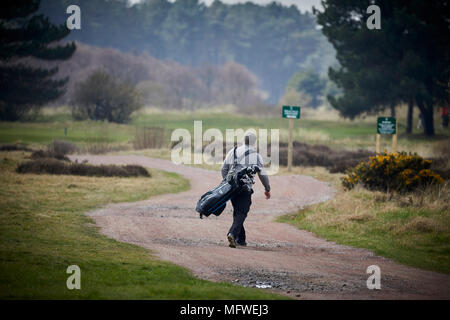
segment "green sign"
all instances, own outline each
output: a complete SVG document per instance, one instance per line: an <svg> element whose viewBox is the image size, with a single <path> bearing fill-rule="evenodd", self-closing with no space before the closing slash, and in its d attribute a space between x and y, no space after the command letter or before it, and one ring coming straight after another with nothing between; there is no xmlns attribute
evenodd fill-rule
<svg viewBox="0 0 450 320"><path fill-rule="evenodd" d="M380 134L396 134L396 118L392 117L379 117L377 121L377 133Z"/></svg>
<svg viewBox="0 0 450 320"><path fill-rule="evenodd" d="M298 106L283 106L282 109L282 116L283 118L298 119L300 118L300 107Z"/></svg>

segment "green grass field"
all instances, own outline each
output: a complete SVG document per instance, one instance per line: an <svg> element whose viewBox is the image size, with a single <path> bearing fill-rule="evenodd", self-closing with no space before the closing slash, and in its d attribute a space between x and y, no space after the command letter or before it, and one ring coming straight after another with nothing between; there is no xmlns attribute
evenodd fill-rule
<svg viewBox="0 0 450 320"><path fill-rule="evenodd" d="M107 143L114 144L128 144L133 141L139 128L146 127L158 127L172 130L178 128L183 128L193 132L194 120L202 120L203 131L212 128L218 128L224 135L226 129L246 129L251 128L280 129L280 141L288 141L287 120L277 116L263 117L244 116L239 114L211 112L152 111L148 112L144 111L134 114L131 123L124 125L92 121L72 121L68 109L57 109L53 111L46 110L34 122L0 123L0 143L10 143L19 142L27 144L47 144L53 140L66 140L81 144ZM370 117L353 121L337 118L333 120L326 118L309 117L305 114L305 118L295 121L294 132L294 140L315 144L324 144L334 148L356 149L361 148L375 150L375 143L376 117ZM416 152L424 156L432 156L436 146L450 143L450 130L440 128L440 119L437 113L435 118L436 130L436 138L426 138L415 127L412 136L404 135L404 116L399 114L399 150ZM389 137L382 137L382 148L390 149L391 141ZM67 136L64 134L67 127Z"/></svg>
<svg viewBox="0 0 450 320"><path fill-rule="evenodd" d="M240 287L225 283L208 282L196 278L184 268L155 259L148 250L136 246L115 241L99 234L99 230L84 213L109 203L143 200L157 194L182 191L188 188L188 181L173 173L151 170L152 178L101 178L70 176L32 175L20 175L14 172L17 163L24 160L25 152L0 152L0 207L0 299L287 299L261 290ZM66 281L69 276L66 272L68 265L78 265L81 269L81 290L67 290Z"/></svg>

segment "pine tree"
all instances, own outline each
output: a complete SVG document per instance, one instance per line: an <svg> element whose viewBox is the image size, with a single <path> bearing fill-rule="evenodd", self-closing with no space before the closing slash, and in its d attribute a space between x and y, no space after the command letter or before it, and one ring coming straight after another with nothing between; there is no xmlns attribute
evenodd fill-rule
<svg viewBox="0 0 450 320"><path fill-rule="evenodd" d="M71 32L64 26L56 26L50 23L48 18L43 15L33 15L39 8L40 0L2 0L0 8L0 120L7 121L16 121L33 109L38 108L44 104L55 99L63 93L63 89L68 79L52 79L58 71L57 67L46 69L32 66L23 60L30 57L46 60L64 60L71 57L76 48L74 42L63 45L55 45L55 43L65 38Z"/></svg>
<svg viewBox="0 0 450 320"><path fill-rule="evenodd" d="M424 134L434 135L433 113L436 103L444 98L446 87L440 84L448 82L450 74L450 38L448 37L450 5L449 1L398 0L380 0L375 2L381 8L381 29L370 30L366 26L367 8L374 1L366 0L328 0L323 2L325 10L321 12L316 11L319 24L323 26L322 30L336 49L341 69L329 71L329 77L344 89L344 95L338 98L331 98L329 102L344 115L353 117L364 112L377 110L390 107L400 102L416 104L424 118Z"/></svg>

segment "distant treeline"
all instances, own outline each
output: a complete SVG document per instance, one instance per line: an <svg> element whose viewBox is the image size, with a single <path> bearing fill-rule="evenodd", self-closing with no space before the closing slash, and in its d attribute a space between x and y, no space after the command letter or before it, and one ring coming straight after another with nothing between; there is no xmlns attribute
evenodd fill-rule
<svg viewBox="0 0 450 320"><path fill-rule="evenodd" d="M244 4L228 5L216 0L211 6L206 6L197 0L179 0L172 2L165 0L145 0L131 7L126 0L41 0L41 12L50 17L51 21L63 25L68 17L66 10L69 5L76 4L81 7L81 30L74 30L67 39L79 41L96 46L116 48L124 52L147 53L155 58L165 60L173 60L183 65L194 67L209 65L221 66L231 61L244 65L262 81L262 87L269 93L271 102L276 102L284 91L289 80L295 72L301 69L310 69L323 74L334 60L334 50L317 28L314 16L309 13L302 13L294 6L286 7L276 3L262 6L248 2Z"/></svg>
<svg viewBox="0 0 450 320"><path fill-rule="evenodd" d="M218 105L232 104L241 108L248 107L254 107L263 104L264 96L256 76L243 66L233 62L229 62L221 66L204 66L196 68L181 65L175 62L158 60L145 53L140 55L135 55L131 53L123 53L116 49L95 47L77 42L77 49L71 59L61 62L49 62L33 60L34 64L47 68L59 66L58 78L69 78L64 95L60 97L57 103L73 104L74 94L78 85L83 82L96 71L100 70L109 74L120 81L128 83L137 89L142 104L151 106L178 109L190 109Z"/></svg>

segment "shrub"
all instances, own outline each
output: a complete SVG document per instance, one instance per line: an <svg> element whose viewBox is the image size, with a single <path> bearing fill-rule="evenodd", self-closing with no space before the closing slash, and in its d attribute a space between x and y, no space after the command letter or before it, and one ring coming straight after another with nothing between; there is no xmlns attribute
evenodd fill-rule
<svg viewBox="0 0 450 320"><path fill-rule="evenodd" d="M370 156L375 154L366 150L348 151L350 150L334 150L325 145L313 145L300 142L294 140L293 147L293 166L320 166L328 168L332 173L339 172L343 173L348 169L353 167L362 161L368 160ZM279 143L279 161L280 165L287 165L287 160L288 148L286 143Z"/></svg>
<svg viewBox="0 0 450 320"><path fill-rule="evenodd" d="M69 163L55 159L47 158L41 159L33 160L22 163L16 168L16 172L21 173L47 174L66 175L91 176L102 177L136 177L141 176L146 177L150 177L150 175L146 169L140 166L134 165L119 166L113 165L104 165L96 166L83 163Z"/></svg>
<svg viewBox="0 0 450 320"><path fill-rule="evenodd" d="M133 142L133 146L135 150L143 149L160 148L168 146L170 142L169 139L170 136L167 130L163 128L153 127L149 127L147 128L139 128L136 130L136 134L135 138Z"/></svg>
<svg viewBox="0 0 450 320"><path fill-rule="evenodd" d="M0 151L28 151L26 152L32 151L32 150L22 145L12 144L3 144L5 145L0 145Z"/></svg>
<svg viewBox="0 0 450 320"><path fill-rule="evenodd" d="M74 94L72 114L74 118L78 120L88 119L97 120L106 120L110 122L123 123L128 122L131 113L139 109L140 105L137 92L135 90L134 86L129 83L121 81L106 72L100 71L95 71L83 82L78 83Z"/></svg>
<svg viewBox="0 0 450 320"><path fill-rule="evenodd" d="M84 146L83 151L84 152L91 154L103 154L115 152L125 151L130 150L131 146L124 144L120 144L105 142L98 142L94 143L88 143Z"/></svg>
<svg viewBox="0 0 450 320"><path fill-rule="evenodd" d="M52 151L36 150L38 151L34 151L31 155L30 158L35 160L38 159L49 158L53 158L59 160L70 162L70 159L63 154L61 153L57 153Z"/></svg>
<svg viewBox="0 0 450 320"><path fill-rule="evenodd" d="M49 152L55 154L64 155L76 153L78 151L78 147L74 144L70 142L62 140L55 140L47 146Z"/></svg>
<svg viewBox="0 0 450 320"><path fill-rule="evenodd" d="M426 160L416 154L413 155L402 152L400 153L386 153L372 157L366 162L362 162L352 169L347 171L347 176L342 178L342 182L344 187L349 190L360 184L370 190L407 192L430 184L439 184L443 183L443 178L430 169L432 162L431 160Z"/></svg>

